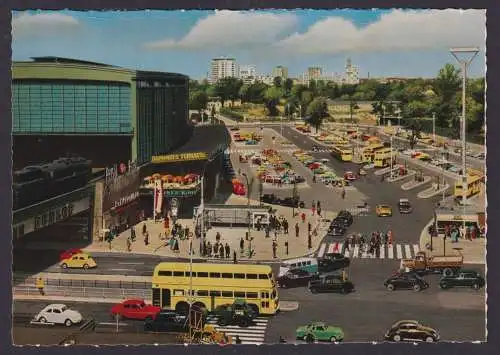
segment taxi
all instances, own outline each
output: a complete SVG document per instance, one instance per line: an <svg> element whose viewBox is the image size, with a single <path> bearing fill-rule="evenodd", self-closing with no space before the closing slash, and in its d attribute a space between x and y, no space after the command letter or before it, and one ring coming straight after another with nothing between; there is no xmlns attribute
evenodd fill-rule
<svg viewBox="0 0 500 355"><path fill-rule="evenodd" d="M61 261L59 265L64 269L71 268L81 268L86 269L93 268L97 267L97 263L95 261L92 256L86 253L80 253L72 255L68 258Z"/></svg>
<svg viewBox="0 0 500 355"><path fill-rule="evenodd" d="M392 209L389 205L385 204L380 204L376 206L376 213L378 217L387 217L392 216Z"/></svg>

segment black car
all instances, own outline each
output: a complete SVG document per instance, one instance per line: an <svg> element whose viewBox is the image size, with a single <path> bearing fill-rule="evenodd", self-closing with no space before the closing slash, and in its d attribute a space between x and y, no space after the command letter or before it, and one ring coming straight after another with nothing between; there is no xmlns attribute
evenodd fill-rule
<svg viewBox="0 0 500 355"><path fill-rule="evenodd" d="M448 276L444 276L439 282L439 288L446 289L454 287L470 287L475 289L479 289L485 286L485 280L482 275L475 271L471 270L460 270L453 275Z"/></svg>
<svg viewBox="0 0 500 355"><path fill-rule="evenodd" d="M346 228L342 226L336 225L332 226L330 226L327 232L327 236L335 237L339 237L344 236L346 232Z"/></svg>
<svg viewBox="0 0 500 355"><path fill-rule="evenodd" d="M405 272L401 273L397 273L389 278L384 282L384 286L390 291L398 289L411 289L417 292L429 287L429 284L420 276L413 272Z"/></svg>
<svg viewBox="0 0 500 355"><path fill-rule="evenodd" d="M310 273L307 271L299 269L291 269L281 276L276 279L278 287L284 288L299 287L306 287L313 278L315 278L315 275Z"/></svg>
<svg viewBox="0 0 500 355"><path fill-rule="evenodd" d="M286 198L280 200L279 205L287 207L302 208L306 207L305 206L304 202L299 200L299 198L286 197Z"/></svg>
<svg viewBox="0 0 500 355"><path fill-rule="evenodd" d="M341 275L323 275L309 282L309 290L313 293L339 293L346 294L351 292L354 290L354 286L352 282L348 280L344 280Z"/></svg>
<svg viewBox="0 0 500 355"><path fill-rule="evenodd" d="M153 320L152 318L146 318L144 325L144 331L161 332L187 332L189 329L189 325L188 318L184 315L180 315L179 313L172 311L160 311Z"/></svg>
<svg viewBox="0 0 500 355"><path fill-rule="evenodd" d="M429 327L421 325L419 322L412 320L403 320L395 323L390 328L386 333L384 338L388 341L393 341L397 342L402 341L417 341L434 342L438 341L440 337L437 331Z"/></svg>
<svg viewBox="0 0 500 355"><path fill-rule="evenodd" d="M263 194L261 198L261 201L265 203L272 204L278 204L280 200L275 194Z"/></svg>
<svg viewBox="0 0 500 355"><path fill-rule="evenodd" d="M346 218L342 217L336 217L332 222L332 224L340 225L346 227L346 228L350 226L352 223L352 219L350 220Z"/></svg>
<svg viewBox="0 0 500 355"><path fill-rule="evenodd" d="M411 204L408 199L400 199L398 205L398 207L400 214L409 214L411 213L413 209Z"/></svg>
<svg viewBox="0 0 500 355"><path fill-rule="evenodd" d="M339 253L327 253L322 257L318 259L318 266L320 272L326 272L333 271L345 268L350 265L350 259Z"/></svg>

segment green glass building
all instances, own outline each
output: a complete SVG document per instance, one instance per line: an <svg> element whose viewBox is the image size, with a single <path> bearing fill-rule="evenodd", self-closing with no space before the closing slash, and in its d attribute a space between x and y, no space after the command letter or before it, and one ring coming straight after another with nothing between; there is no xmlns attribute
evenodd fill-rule
<svg viewBox="0 0 500 355"><path fill-rule="evenodd" d="M188 121L188 77L183 74L136 71L99 63L56 57L37 57L30 61L12 63L12 106L14 149L14 168L58 158L62 153L72 153L91 159L95 168L111 165L120 161L135 160L140 164L150 162L151 156L164 154L181 145L187 140L190 132Z"/></svg>

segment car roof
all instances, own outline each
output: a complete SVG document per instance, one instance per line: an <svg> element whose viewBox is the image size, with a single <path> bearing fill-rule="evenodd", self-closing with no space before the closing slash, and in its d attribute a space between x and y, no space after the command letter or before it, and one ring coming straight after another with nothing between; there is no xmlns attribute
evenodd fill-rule
<svg viewBox="0 0 500 355"><path fill-rule="evenodd" d="M400 203L403 202L409 202L409 199L405 198L401 198L399 201Z"/></svg>
<svg viewBox="0 0 500 355"><path fill-rule="evenodd" d="M53 308L62 308L67 306L64 304L51 304L45 307L46 308L50 307Z"/></svg>
<svg viewBox="0 0 500 355"><path fill-rule="evenodd" d="M391 326L393 327L404 324L413 324L418 325L419 323L418 321L414 320L401 320L396 322Z"/></svg>
<svg viewBox="0 0 500 355"><path fill-rule="evenodd" d="M391 207L387 204L378 204L377 207L382 208L389 208Z"/></svg>
<svg viewBox="0 0 500 355"><path fill-rule="evenodd" d="M309 323L309 326L326 326L326 323L324 322L313 322Z"/></svg>
<svg viewBox="0 0 500 355"><path fill-rule="evenodd" d="M143 299L127 299L122 302L123 303L145 303L145 300Z"/></svg>

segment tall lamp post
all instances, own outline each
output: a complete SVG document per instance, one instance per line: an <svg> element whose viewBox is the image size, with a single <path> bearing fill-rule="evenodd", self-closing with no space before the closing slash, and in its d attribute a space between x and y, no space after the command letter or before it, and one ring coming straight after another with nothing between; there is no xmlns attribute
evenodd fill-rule
<svg viewBox="0 0 500 355"><path fill-rule="evenodd" d="M436 143L435 130L435 122L436 116L434 112L432 115L433 131L433 145L437 144Z"/></svg>
<svg viewBox="0 0 500 355"><path fill-rule="evenodd" d="M393 136L391 133L390 138L390 177L392 181L393 162Z"/></svg>
<svg viewBox="0 0 500 355"><path fill-rule="evenodd" d="M451 48L450 52L461 66L462 74L462 96L461 139L462 146L461 150L462 164L462 200L464 216L463 217L463 225L465 229L465 208L467 200L467 181L466 158L466 89L467 69L480 50L478 47L460 47L458 48Z"/></svg>
<svg viewBox="0 0 500 355"><path fill-rule="evenodd" d="M250 202L250 184L248 176L246 173L242 173L242 176L245 177L247 190L247 203L248 223L248 239L251 240L251 225Z"/></svg>

